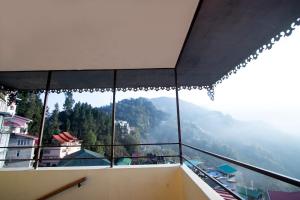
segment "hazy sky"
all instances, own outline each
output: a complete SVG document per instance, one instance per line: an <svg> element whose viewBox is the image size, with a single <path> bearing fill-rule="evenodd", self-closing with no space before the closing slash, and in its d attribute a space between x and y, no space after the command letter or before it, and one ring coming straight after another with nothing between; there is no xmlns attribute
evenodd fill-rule
<svg viewBox="0 0 300 200"><path fill-rule="evenodd" d="M215 101L209 99L205 90L180 91L179 95L181 99L186 101L231 115L236 119L245 120L261 120L285 131L289 133L300 134L300 61L300 28L296 28L291 36L283 38L273 46L271 50L264 51L257 59L248 64L245 68L241 69L235 74L231 76L221 84L216 87L215 94ZM76 101L87 102L95 106L100 106L105 105L112 101L112 93L74 93L74 98ZM141 96L150 98L162 96L175 97L175 91L168 92L164 91L149 91L147 92L118 92L116 97L118 101L125 98L135 98ZM59 102L61 108L64 101L64 94L51 94L49 97L49 105L52 109L55 102Z"/></svg>

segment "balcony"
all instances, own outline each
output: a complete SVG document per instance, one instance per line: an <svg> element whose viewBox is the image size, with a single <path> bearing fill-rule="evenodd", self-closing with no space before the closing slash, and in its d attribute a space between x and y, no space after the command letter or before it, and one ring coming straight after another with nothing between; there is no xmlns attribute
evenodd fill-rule
<svg viewBox="0 0 300 200"><path fill-rule="evenodd" d="M54 199L71 199L75 200L84 199L94 200L92 199L121 200L119 199L128 200L140 199L147 200L164 200L168 199L177 200L192 200L196 199L203 200L222 200L222 198L211 188L187 167L174 164L175 165L138 166L107 168L101 168L97 167L89 168L76 168L69 170L62 168L56 170L44 168L40 170L2 171L0 173L1 180L0 185L1 198L7 200L19 199L28 200L36 199L48 193L53 190L74 180L83 177L87 177L87 181L83 183L79 189L75 187L56 195Z"/></svg>
<svg viewBox="0 0 300 200"><path fill-rule="evenodd" d="M102 0L73 2L69 1L31 0L27 2L0 0L0 117L0 194L3 199L100 199L108 200L127 199L194 199L257 200L300 199L299 120L299 68L300 0L291 0L283 4L281 0L250 1L184 0L162 0L150 1L118 0L108 1Z"/></svg>

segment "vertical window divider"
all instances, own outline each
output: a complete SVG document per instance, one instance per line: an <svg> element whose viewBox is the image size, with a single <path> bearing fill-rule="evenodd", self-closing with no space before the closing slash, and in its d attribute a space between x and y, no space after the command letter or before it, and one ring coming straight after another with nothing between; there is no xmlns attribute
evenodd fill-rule
<svg viewBox="0 0 300 200"><path fill-rule="evenodd" d="M49 92L50 88L51 79L52 75L52 71L48 71L47 81L45 93L44 99L44 103L43 108L41 122L40 127L38 140L38 144L37 148L35 152L35 158L34 169L37 169L39 164L41 153L41 148L43 139L43 135L45 122L46 113L48 97Z"/></svg>
<svg viewBox="0 0 300 200"><path fill-rule="evenodd" d="M116 104L115 100L116 94L116 82L117 74L117 70L114 70L114 74L113 91L113 96L112 113L112 128L111 143L110 148L111 146L111 153L110 157L111 155L110 161L111 159L110 167L112 168L114 165L114 148L115 132L115 116Z"/></svg>
<svg viewBox="0 0 300 200"><path fill-rule="evenodd" d="M177 116L177 120L178 136L179 152L180 163L181 165L183 164L182 151L182 140L181 131L180 114L179 100L178 89L178 85L177 72L177 68L175 68L174 71L175 84L176 96L176 104Z"/></svg>

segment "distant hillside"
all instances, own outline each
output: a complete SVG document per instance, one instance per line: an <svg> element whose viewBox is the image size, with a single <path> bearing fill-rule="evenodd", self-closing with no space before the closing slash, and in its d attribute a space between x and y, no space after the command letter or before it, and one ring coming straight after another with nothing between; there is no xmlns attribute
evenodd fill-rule
<svg viewBox="0 0 300 200"><path fill-rule="evenodd" d="M180 101L180 111L182 126L182 132L183 142L191 144L210 151L232 157L245 162L294 177L300 178L300 172L298 166L300 166L300 147L298 144L299 138L292 138L286 134L267 125L262 122L248 122L240 121L220 112L207 109L184 101ZM176 118L176 106L170 106L175 103L175 99L163 97L151 99L151 101L158 109L162 110L170 115L170 119L173 120Z"/></svg>
<svg viewBox="0 0 300 200"><path fill-rule="evenodd" d="M287 138L287 134L273 128L261 122L249 122L241 121L221 112L207 109L184 101L180 101L180 110L182 130L182 142L210 151L220 154L270 170L278 172L292 177L300 178L300 172L297 167L300 166L300 159L297 158L300 153L300 147L296 138ZM178 137L176 107L176 102L174 98L170 98L162 97L163 98L145 99L147 98L127 99L118 102L116 106L116 119L128 121L130 125L136 128L136 140L143 142L178 142ZM185 148L183 149L194 156L200 155L197 152ZM104 112L110 112L111 107L108 106L99 108ZM207 161L212 160L210 156Z"/></svg>
<svg viewBox="0 0 300 200"><path fill-rule="evenodd" d="M152 103L152 102L147 99L143 98L139 98L135 99L131 98L132 99L125 99L118 102L117 101L116 108L116 119L119 120L123 120L129 122L130 126L132 126L139 129L141 132L143 134L158 124L166 118L167 118L167 114L160 110L155 107ZM105 106L100 108L100 110L104 112L109 113L111 112L111 106Z"/></svg>

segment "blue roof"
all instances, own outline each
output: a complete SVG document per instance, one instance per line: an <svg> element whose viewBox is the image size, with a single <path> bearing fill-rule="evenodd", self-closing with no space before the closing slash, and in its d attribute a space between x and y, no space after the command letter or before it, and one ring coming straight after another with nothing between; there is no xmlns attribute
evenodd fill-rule
<svg viewBox="0 0 300 200"><path fill-rule="evenodd" d="M132 159L128 158L122 158L118 160L116 164L117 165L130 165L132 161Z"/></svg>
<svg viewBox="0 0 300 200"><path fill-rule="evenodd" d="M217 167L218 171L219 171L225 174L231 174L236 172L237 170L233 167L227 164L222 164L224 165L221 165Z"/></svg>
<svg viewBox="0 0 300 200"><path fill-rule="evenodd" d="M98 153L85 149L81 149L81 150L66 156L63 158L68 158L68 160L63 160L60 161L57 166L61 167L64 166L105 166L110 165L110 161L102 157L104 157L104 156ZM74 160L69 160L69 159L73 158L78 158ZM86 158L84 159L78 159L80 158ZM90 159L85 159L87 158L92 158ZM98 158L100 159L95 159Z"/></svg>

